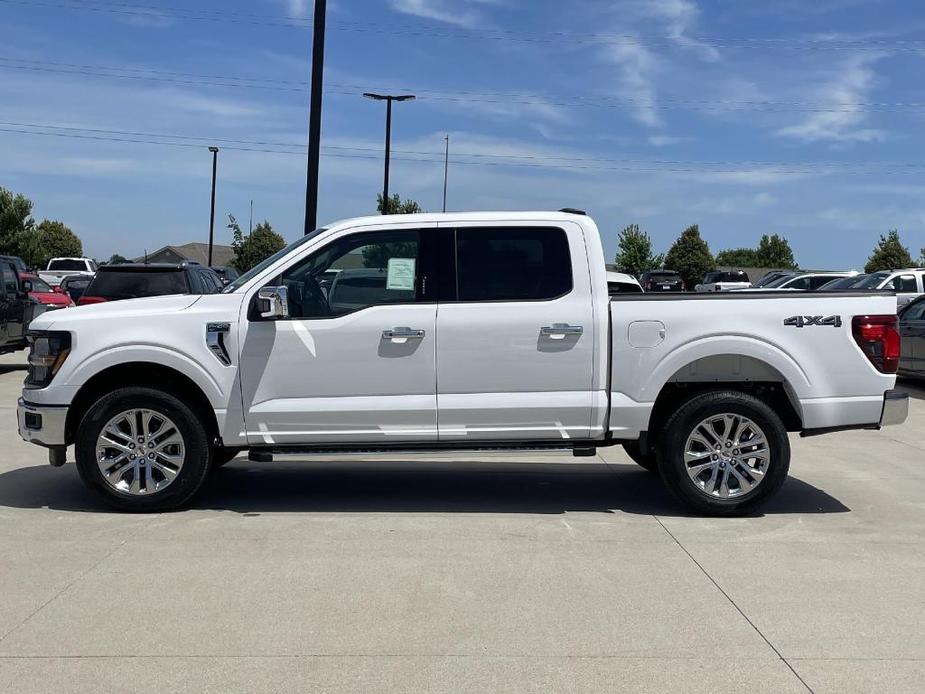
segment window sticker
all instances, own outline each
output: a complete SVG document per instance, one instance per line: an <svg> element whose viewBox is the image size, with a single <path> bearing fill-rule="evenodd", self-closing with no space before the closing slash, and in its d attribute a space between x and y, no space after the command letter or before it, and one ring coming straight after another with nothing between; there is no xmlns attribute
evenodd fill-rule
<svg viewBox="0 0 925 694"><path fill-rule="evenodd" d="M401 258L393 257L388 260L387 290L414 290L415 270L416 259L412 258Z"/></svg>

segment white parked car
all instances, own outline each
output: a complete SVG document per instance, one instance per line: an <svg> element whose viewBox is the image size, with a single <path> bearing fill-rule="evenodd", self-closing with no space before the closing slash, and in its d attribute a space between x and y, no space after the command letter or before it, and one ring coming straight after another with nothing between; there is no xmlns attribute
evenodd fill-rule
<svg viewBox="0 0 925 694"><path fill-rule="evenodd" d="M48 264L46 270L37 271L37 275L48 284L53 287L57 287L63 278L72 275L91 277L95 274L97 267L96 263L93 259L87 258L70 258L61 257L51 259Z"/></svg>
<svg viewBox="0 0 925 694"><path fill-rule="evenodd" d="M768 283L743 290L732 290L735 291L759 292L772 291L802 291L815 290L834 280L858 275L858 271L795 271L783 274Z"/></svg>
<svg viewBox="0 0 925 694"><path fill-rule="evenodd" d="M753 510L779 490L789 470L788 430L808 435L849 428L874 429L906 419L908 396L894 389L899 350L895 297L879 293L766 295L633 293L610 295L597 225L584 214L557 212L488 212L363 217L339 222L306 235L235 280L219 294L149 297L80 307L42 315L31 324L29 370L18 408L18 428L23 439L48 447L51 464L64 464L65 447L73 444L82 481L114 507L132 511L169 510L190 501L211 470L247 448L255 461L279 452L375 450L564 449L588 456L599 447L621 444L639 465L658 472L670 490L693 510L729 516ZM318 282L332 268L340 268L327 293Z"/></svg>
<svg viewBox="0 0 925 694"><path fill-rule="evenodd" d="M890 290L896 293L898 306L904 306L925 292L925 269L919 268L910 268L897 270L880 271L869 274L858 282L851 285L850 290Z"/></svg>
<svg viewBox="0 0 925 694"><path fill-rule="evenodd" d="M643 289L638 280L630 274L607 270L606 277L608 289L608 293L611 295L623 293L642 293Z"/></svg>
<svg viewBox="0 0 925 694"><path fill-rule="evenodd" d="M736 289L745 289L752 286L747 274L743 271L714 271L706 273L701 283L695 285L695 292L713 292L728 291Z"/></svg>

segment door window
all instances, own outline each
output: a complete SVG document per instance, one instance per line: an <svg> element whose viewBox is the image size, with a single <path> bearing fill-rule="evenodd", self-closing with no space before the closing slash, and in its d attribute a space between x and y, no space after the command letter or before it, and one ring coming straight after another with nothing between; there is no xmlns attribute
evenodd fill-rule
<svg viewBox="0 0 925 694"><path fill-rule="evenodd" d="M525 301L550 300L568 293L572 288L571 262L566 234L562 229L549 227L499 227L495 228L461 228L457 230L457 299L462 302L489 301Z"/></svg>
<svg viewBox="0 0 925 694"><path fill-rule="evenodd" d="M810 285L810 278L807 276L803 276L795 279L783 285L782 284L782 288L797 289L801 290L805 289L809 289Z"/></svg>
<svg viewBox="0 0 925 694"><path fill-rule="evenodd" d="M337 317L377 305L413 303L420 300L421 274L419 265L420 235L415 229L354 234L334 241L283 272L279 283L287 287L290 318L309 319Z"/></svg>
<svg viewBox="0 0 925 694"><path fill-rule="evenodd" d="M894 278L891 283L891 287L894 291L904 293L916 293L917 289L916 278L912 275L902 275Z"/></svg>
<svg viewBox="0 0 925 694"><path fill-rule="evenodd" d="M903 313L901 319L903 322L923 320L923 314L925 314L925 301L920 301L910 305Z"/></svg>
<svg viewBox="0 0 925 694"><path fill-rule="evenodd" d="M7 263L3 263L0 267L0 272L2 272L2 278L5 291L8 296L15 296L19 291L19 286L18 279L13 266Z"/></svg>

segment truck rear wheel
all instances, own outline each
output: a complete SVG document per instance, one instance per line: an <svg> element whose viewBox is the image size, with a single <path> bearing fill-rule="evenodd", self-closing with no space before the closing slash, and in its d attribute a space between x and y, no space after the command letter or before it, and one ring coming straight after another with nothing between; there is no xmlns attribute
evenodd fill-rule
<svg viewBox="0 0 925 694"><path fill-rule="evenodd" d="M725 516L742 515L753 511L779 490L789 471L790 449L785 426L772 409L753 396L737 391L715 391L695 396L679 407L667 420L657 445L659 471L667 487L685 504L700 513Z"/></svg>
<svg viewBox="0 0 925 694"><path fill-rule="evenodd" d="M77 430L75 445L77 467L83 481L110 505L124 511L153 512L174 509L188 501L201 486L209 470L210 454L206 429L196 413L174 396L151 387L127 387L113 391L97 400L87 411Z"/></svg>
<svg viewBox="0 0 925 694"><path fill-rule="evenodd" d="M639 441L624 442L622 446L627 455L637 464L648 471L658 474L658 467L656 455L652 448L648 448L646 452L643 452Z"/></svg>

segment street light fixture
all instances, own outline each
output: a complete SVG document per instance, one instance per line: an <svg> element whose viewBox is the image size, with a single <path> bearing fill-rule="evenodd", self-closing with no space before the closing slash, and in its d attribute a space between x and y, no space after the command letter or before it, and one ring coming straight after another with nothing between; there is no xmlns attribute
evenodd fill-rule
<svg viewBox="0 0 925 694"><path fill-rule="evenodd" d="M217 168L217 156L219 148L211 145L208 149L212 154L213 159L212 166L211 206L209 239L208 252L208 266L212 266L213 245L214 231L215 209L216 186Z"/></svg>
<svg viewBox="0 0 925 694"><path fill-rule="evenodd" d="M384 176L383 191L382 214L387 214L389 210L388 196L389 184L390 148L392 101L400 102L414 100L415 96L410 94L400 95L384 95L368 92L363 94L364 97L378 101L386 101L387 105L386 112L385 151Z"/></svg>

